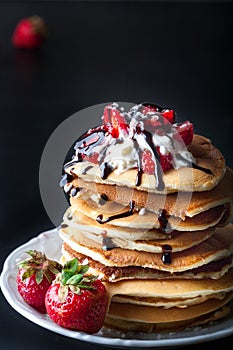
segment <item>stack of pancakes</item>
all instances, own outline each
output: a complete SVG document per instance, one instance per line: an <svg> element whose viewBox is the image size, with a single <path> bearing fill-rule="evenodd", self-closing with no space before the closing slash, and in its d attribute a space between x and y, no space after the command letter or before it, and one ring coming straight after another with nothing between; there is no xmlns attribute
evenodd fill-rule
<svg viewBox="0 0 233 350"><path fill-rule="evenodd" d="M230 302L233 297L233 227L230 223L232 218L233 182L233 171L225 165L224 157L210 141L202 136L194 135L192 143L188 148L196 160L197 168L185 167L169 170L163 174L164 190L156 190L156 179L154 175L143 174L140 186L135 186L136 168L118 174L113 170L104 180L98 165L86 160L65 166L65 189L70 195L70 205L65 214L59 233L63 240L62 255L62 263L75 257L83 264L89 264L90 272L99 276L105 284L109 297L110 303L104 326L124 331L152 332L159 330L174 330L189 326L197 325L222 318L229 314Z"/></svg>

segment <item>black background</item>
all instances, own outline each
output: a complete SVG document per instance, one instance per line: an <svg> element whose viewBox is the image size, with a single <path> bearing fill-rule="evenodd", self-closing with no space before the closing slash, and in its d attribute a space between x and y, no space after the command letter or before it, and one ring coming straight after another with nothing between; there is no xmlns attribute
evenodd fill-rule
<svg viewBox="0 0 233 350"><path fill-rule="evenodd" d="M51 229L53 225L43 207L39 190L39 171L40 159L46 142L53 131L60 123L78 110L100 103L111 101L122 101L131 102L152 101L166 107L173 107L178 115L178 120L190 120L194 123L195 131L209 137L212 141L224 154L228 165L233 167L232 146L232 131L233 127L232 104L233 78L232 73L233 52L232 37L232 2L122 2L34 2L0 2L0 155L1 159L0 184L0 269L8 254L17 247L44 230ZM101 347L66 338L43 329L27 320L12 309L1 294L0 341L0 346L2 350L53 349L101 349ZM49 28L49 36L40 52L27 52L15 50L11 44L11 36L17 22L22 18L35 14L43 16ZM233 336L204 344L206 349L211 349L214 345L229 348ZM189 349L198 349L201 345L192 345Z"/></svg>

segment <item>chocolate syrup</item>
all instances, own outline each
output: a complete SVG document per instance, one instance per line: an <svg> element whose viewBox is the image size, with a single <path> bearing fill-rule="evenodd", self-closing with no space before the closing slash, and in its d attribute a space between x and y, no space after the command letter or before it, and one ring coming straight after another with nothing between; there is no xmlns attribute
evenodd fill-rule
<svg viewBox="0 0 233 350"><path fill-rule="evenodd" d="M162 251L163 251L161 259L164 264L169 265L172 263L172 247L170 245L164 244L166 245L162 245Z"/></svg>
<svg viewBox="0 0 233 350"><path fill-rule="evenodd" d="M98 145L103 142L106 131L105 129L104 131L104 125L94 128L91 129L80 137L76 143L74 147L74 148L76 152L77 159L76 160L72 160L64 165L64 169L83 161L84 156L88 156L92 154L93 149Z"/></svg>
<svg viewBox="0 0 233 350"><path fill-rule="evenodd" d="M159 210L158 221L160 225L160 229L163 233L167 233L171 232L171 228L169 223L168 220L168 219L170 216L165 209L161 209Z"/></svg>
<svg viewBox="0 0 233 350"><path fill-rule="evenodd" d="M107 232L105 231L101 233L102 237L102 249L107 251L112 250L112 249L117 247L113 241L112 238L107 236Z"/></svg>
<svg viewBox="0 0 233 350"><path fill-rule="evenodd" d="M75 197L75 196L80 190L80 188L75 188L73 187L70 191L71 196L74 197Z"/></svg>
<svg viewBox="0 0 233 350"><path fill-rule="evenodd" d="M204 172L208 174L212 174L212 171L210 169L202 167L192 162L190 162L186 160L179 154L178 153L177 158L179 158L186 161L189 164L187 164L188 166L199 170Z"/></svg>
<svg viewBox="0 0 233 350"><path fill-rule="evenodd" d="M61 186L59 187L64 187L67 183L72 182L73 178L73 176L69 174L65 173L64 176L63 174L59 184Z"/></svg>
<svg viewBox="0 0 233 350"><path fill-rule="evenodd" d="M104 205L108 200L108 198L106 194L102 193L100 196L99 205Z"/></svg>
<svg viewBox="0 0 233 350"><path fill-rule="evenodd" d="M120 214L113 215L109 217L107 217L104 221L103 219L103 215L101 214L98 215L96 219L97 222L101 224L103 224L112 221L112 220L127 217L133 215L133 211L134 209L135 203L134 201L130 201L130 205L129 203L130 208L129 210Z"/></svg>
<svg viewBox="0 0 233 350"><path fill-rule="evenodd" d="M149 132L144 130L144 135L145 133L147 143L148 143L152 150L154 154L156 160L155 169L155 175L157 183L157 184L156 188L161 191L164 189L163 174L162 169L160 163L160 158L158 153L153 143L152 136L153 135Z"/></svg>
<svg viewBox="0 0 233 350"><path fill-rule="evenodd" d="M114 169L106 162L104 162L100 165L101 173L101 177L102 179L106 179L109 175Z"/></svg>
<svg viewBox="0 0 233 350"><path fill-rule="evenodd" d="M72 213L68 213L67 218L68 220L72 220L73 218L74 217L70 214Z"/></svg>
<svg viewBox="0 0 233 350"><path fill-rule="evenodd" d="M90 165L86 167L82 172L83 175L86 175L89 170L93 168L93 167L94 166Z"/></svg>
<svg viewBox="0 0 233 350"><path fill-rule="evenodd" d="M69 226L66 224L62 224L61 223L60 228L67 228Z"/></svg>
<svg viewBox="0 0 233 350"><path fill-rule="evenodd" d="M140 186L142 180L143 170L140 168L139 168L137 173L135 185L138 186Z"/></svg>
<svg viewBox="0 0 233 350"><path fill-rule="evenodd" d="M208 174L212 174L212 171L210 169L202 167L194 163L191 163L193 168L200 170Z"/></svg>
<svg viewBox="0 0 233 350"><path fill-rule="evenodd" d="M168 219L170 216L165 209L160 209L158 219L160 225L160 229L163 233L167 233L171 232L172 229L171 228ZM162 246L162 251L163 251L161 259L164 264L171 264L172 260L172 248L170 245L166 244L165 244L163 245Z"/></svg>
<svg viewBox="0 0 233 350"><path fill-rule="evenodd" d="M137 128L136 131L139 135L141 133L145 134L146 142L153 153L156 161L154 163L155 170L156 184L157 182L156 188L157 190L162 191L164 188L163 176L162 169L160 163L160 157L153 142L153 138L152 134L148 131L146 130L142 130L139 128ZM141 153L138 156L138 166L138 173L136 181L138 187L141 183L142 173L141 157ZM135 140L137 141L136 137Z"/></svg>
<svg viewBox="0 0 233 350"><path fill-rule="evenodd" d="M134 137L133 140L135 144L137 159L137 165L138 169L136 179L135 186L140 186L142 179L143 172L142 165L142 153L141 149L140 149L136 139Z"/></svg>

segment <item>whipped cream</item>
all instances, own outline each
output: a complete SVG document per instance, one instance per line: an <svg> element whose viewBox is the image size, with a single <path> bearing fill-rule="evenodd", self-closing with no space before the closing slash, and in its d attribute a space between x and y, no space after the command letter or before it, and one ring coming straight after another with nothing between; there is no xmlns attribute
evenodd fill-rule
<svg viewBox="0 0 233 350"><path fill-rule="evenodd" d="M134 106L128 111L121 107L116 103L106 106L102 117L103 123L101 126L91 129L79 139L75 146L75 154L71 162L67 163L65 167L70 166L81 161L87 161L99 163L102 178L106 179L111 172L115 171L116 174L120 174L129 170L137 168L138 172L136 182L136 186L140 185L142 173L144 172L143 155L145 155L145 150L149 151L146 162L150 164L149 173L153 171L156 178L157 188L162 190L164 186L162 175L162 169L167 170L171 167L178 169L182 167L191 167L195 165L195 160L193 156L188 150L186 145L182 138L185 137L187 144L191 142L192 136L192 126L189 122L178 124L174 124L174 111L155 106L139 104ZM160 166L161 156L165 162ZM154 165L154 170L151 164L151 160ZM187 134L189 138L187 141Z"/></svg>
<svg viewBox="0 0 233 350"><path fill-rule="evenodd" d="M114 169L117 174L119 174L130 169L137 167L137 151L135 148L134 142L133 140L129 138L124 138L126 139L122 139L122 142L116 144L115 142L109 145L106 152L104 159L104 161L108 163L110 167Z"/></svg>
<svg viewBox="0 0 233 350"><path fill-rule="evenodd" d="M163 115L159 112L150 111L145 114L142 113L143 105L141 104L132 107L128 113L126 113L123 107L119 107L118 103L113 103L111 106L112 109L119 109L129 126L128 133L123 129L119 129L119 136L118 138L121 142L116 143L114 138L110 135L106 136L106 142L101 146L96 146L96 152L101 153L107 146L107 150L105 153L104 162L107 162L112 169L118 174L133 168L137 167L138 157L138 147L142 152L148 148L151 153L153 161L156 162L153 151L147 141L144 133L137 134L136 130L139 126L142 130L146 130L143 122L151 118L158 121ZM170 154L172 158L171 163L173 168L178 169L185 166L190 166L191 163L195 163L195 159L179 135L175 127L171 123L168 132L161 134L155 132L152 137L154 147L158 147L159 152L164 156ZM135 139L137 140L138 146L136 146ZM100 155L98 160L101 160Z"/></svg>

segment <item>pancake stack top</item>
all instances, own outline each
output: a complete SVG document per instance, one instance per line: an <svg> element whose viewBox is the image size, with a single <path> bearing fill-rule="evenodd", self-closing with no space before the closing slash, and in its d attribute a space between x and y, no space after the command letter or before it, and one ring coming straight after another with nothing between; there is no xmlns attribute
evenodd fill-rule
<svg viewBox="0 0 233 350"><path fill-rule="evenodd" d="M128 111L114 103L105 107L101 125L88 131L77 140L73 159L65 165L61 185L70 196L70 205L65 214L59 233L63 240L62 257L63 262L75 257L83 264L89 263L91 272L98 275L104 282L108 292L110 303L104 326L124 331L152 332L159 330L172 330L204 323L222 318L229 314L230 302L233 297L233 227L230 223L232 218L233 182L233 171L225 165L224 157L216 147L206 138L193 133L193 126L190 122L176 123L174 111L147 103L136 105Z"/></svg>

